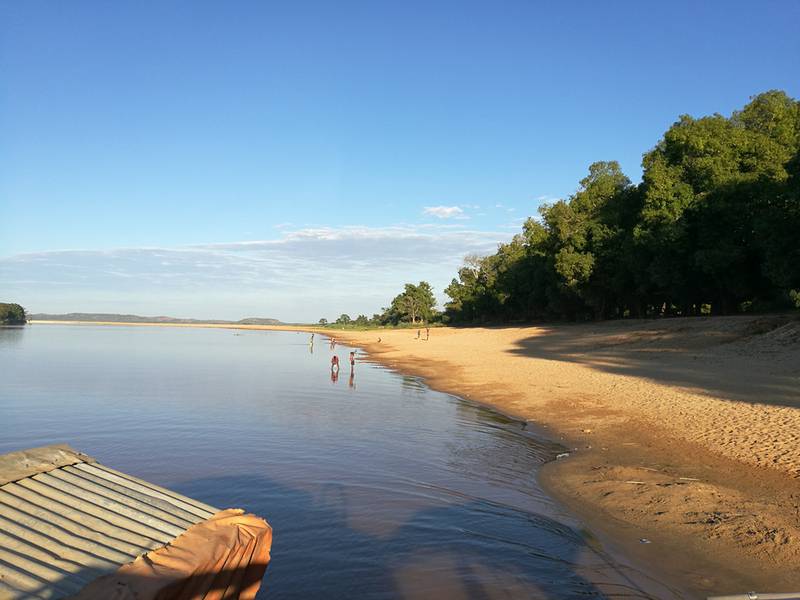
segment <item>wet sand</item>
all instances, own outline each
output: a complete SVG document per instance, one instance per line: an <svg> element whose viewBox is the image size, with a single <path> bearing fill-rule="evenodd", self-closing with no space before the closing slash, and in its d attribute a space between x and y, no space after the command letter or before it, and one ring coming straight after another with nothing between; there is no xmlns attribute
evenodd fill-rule
<svg viewBox="0 0 800 600"><path fill-rule="evenodd" d="M550 492L582 517L610 549L617 550L697 596L748 591L800 592L800 321L790 316L679 319L533 327L433 328L430 341L416 339L417 330L320 331L366 349L371 358L399 370L425 377L431 387L491 406L543 429L570 448L570 456L545 466L540 478ZM288 327L208 325L244 329L305 329Z"/></svg>

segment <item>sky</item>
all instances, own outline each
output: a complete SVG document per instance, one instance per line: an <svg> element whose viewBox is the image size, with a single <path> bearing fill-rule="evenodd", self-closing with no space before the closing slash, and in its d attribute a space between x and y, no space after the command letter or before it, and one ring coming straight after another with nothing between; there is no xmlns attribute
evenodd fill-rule
<svg viewBox="0 0 800 600"><path fill-rule="evenodd" d="M570 196L595 160L618 160L633 182L641 178L641 157L680 115L730 114L759 92L777 88L800 97L800 1L751 2L470 2L198 2L0 2L0 7L0 301L17 301L32 312L107 312L231 319L259 316L295 322L378 312L408 281L431 281L439 298L467 254L487 254L516 233L541 204Z"/></svg>

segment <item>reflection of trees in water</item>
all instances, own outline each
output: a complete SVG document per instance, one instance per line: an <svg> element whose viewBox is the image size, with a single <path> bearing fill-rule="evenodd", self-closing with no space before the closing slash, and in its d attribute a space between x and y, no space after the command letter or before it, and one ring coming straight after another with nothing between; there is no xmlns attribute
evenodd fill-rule
<svg viewBox="0 0 800 600"><path fill-rule="evenodd" d="M426 497L426 506L412 512L381 510L388 497L380 488L360 488L354 493L374 496L372 503L351 502L354 490L336 482L324 482L315 493L293 488L261 476L237 476L192 481L179 486L181 492L220 505L241 505L266 517L274 528L273 558L259 598L309 598L443 598L454 599L531 598L554 599L619 597L652 599L630 580L631 571L612 566L588 547L579 533L552 519L494 503L444 494ZM401 513L411 516L397 522L384 534L371 534L353 524L366 516L352 513L365 511L365 507L374 506L373 519ZM664 589L658 591L658 598L678 598Z"/></svg>
<svg viewBox="0 0 800 600"><path fill-rule="evenodd" d="M407 375L401 375L401 386L404 392L405 391L423 393L428 391L428 389L424 382L421 378Z"/></svg>
<svg viewBox="0 0 800 600"><path fill-rule="evenodd" d="M10 346L19 344L22 340L27 326L8 326L0 325L0 346Z"/></svg>

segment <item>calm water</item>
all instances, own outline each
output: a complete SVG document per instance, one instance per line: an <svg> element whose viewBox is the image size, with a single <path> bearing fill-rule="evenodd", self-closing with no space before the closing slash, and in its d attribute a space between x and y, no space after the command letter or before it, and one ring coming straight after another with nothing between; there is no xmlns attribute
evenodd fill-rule
<svg viewBox="0 0 800 600"><path fill-rule="evenodd" d="M274 529L273 557L260 598L451 598L455 599L633 597L667 597L665 590L640 573L592 549L576 523L543 494L534 478L538 467L559 449L525 434L521 424L451 396L431 391L420 381L365 362L358 362L352 380L346 360L350 347L335 347L344 367L339 378L332 382L329 367L332 349L318 336L312 353L304 333L158 328L35 325L22 329L0 329L0 453L63 441L113 467L220 507L241 507L266 517Z"/></svg>

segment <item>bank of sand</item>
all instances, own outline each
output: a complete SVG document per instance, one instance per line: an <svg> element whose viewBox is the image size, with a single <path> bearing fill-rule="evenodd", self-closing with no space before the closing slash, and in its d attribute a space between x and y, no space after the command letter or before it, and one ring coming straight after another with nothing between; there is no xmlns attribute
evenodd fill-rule
<svg viewBox="0 0 800 600"><path fill-rule="evenodd" d="M433 328L430 340L417 339L417 330L321 331L366 349L372 358L391 367L424 377L432 387L495 407L508 414L534 423L570 448L570 457L547 465L540 475L549 492L579 514L606 544L665 576L694 596L748 591L800 591L800 321L790 316L766 316L633 321L535 327ZM301 329L305 328L223 325L243 329Z"/></svg>
<svg viewBox="0 0 800 600"><path fill-rule="evenodd" d="M578 513L613 548L649 566L697 596L748 591L800 592L800 321L790 316L765 316L611 322L599 324L488 328L434 328L428 341L416 339L417 330L383 330L335 334L348 342L364 347L376 361L425 377L432 387L484 403L545 428L570 449L571 457L548 464L541 474L546 489Z"/></svg>

